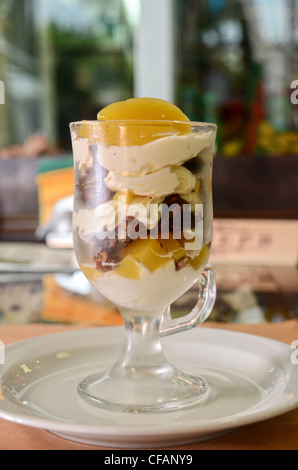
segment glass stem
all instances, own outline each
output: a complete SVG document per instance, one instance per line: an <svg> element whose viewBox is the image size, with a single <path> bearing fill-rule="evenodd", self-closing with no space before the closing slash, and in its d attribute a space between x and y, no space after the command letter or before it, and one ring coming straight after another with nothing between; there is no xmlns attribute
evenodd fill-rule
<svg viewBox="0 0 298 470"><path fill-rule="evenodd" d="M135 373L141 370L143 374L145 368L149 373L149 369L156 373L168 365L167 361L163 353L162 348L160 334L160 326L161 316L160 314L151 316L141 317L126 315L122 312L125 323L125 340L122 354L116 365L117 368L124 368L131 373Z"/></svg>

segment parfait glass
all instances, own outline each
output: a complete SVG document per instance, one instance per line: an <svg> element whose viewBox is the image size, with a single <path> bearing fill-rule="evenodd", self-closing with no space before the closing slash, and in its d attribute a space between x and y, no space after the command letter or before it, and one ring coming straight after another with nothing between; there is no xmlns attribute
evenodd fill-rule
<svg viewBox="0 0 298 470"><path fill-rule="evenodd" d="M208 395L208 385L204 378L178 370L166 359L162 346L161 337L199 325L207 318L214 305L216 290L214 269L208 263L212 239L213 214L212 203L212 170L216 128L214 124L170 121L107 120L70 123L74 159L75 183L73 222L74 248L80 268L92 285L118 308L124 320L125 338L122 352L117 362L107 370L100 370L77 385L79 394L90 403L109 410L131 412L157 412L181 409L187 406L204 403ZM198 302L189 315L176 319L171 318L170 305L195 284L198 288Z"/></svg>

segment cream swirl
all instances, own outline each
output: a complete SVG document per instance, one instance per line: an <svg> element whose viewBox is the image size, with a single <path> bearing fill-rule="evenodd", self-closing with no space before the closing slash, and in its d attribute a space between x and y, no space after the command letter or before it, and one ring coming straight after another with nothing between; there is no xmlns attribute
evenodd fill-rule
<svg viewBox="0 0 298 470"><path fill-rule="evenodd" d="M75 165L76 163L81 171L81 169L85 170L90 167L91 167L93 163L93 159L89 144L88 139L77 138L74 132L72 130L72 140L73 154Z"/></svg>
<svg viewBox="0 0 298 470"><path fill-rule="evenodd" d="M124 190L129 190L133 193L140 196L145 196L164 197L175 193L182 194L191 192L195 188L196 182L195 176L187 169L181 166L168 166L158 171L140 176L128 176L111 171L109 173L105 180L106 185L111 191L118 192Z"/></svg>
<svg viewBox="0 0 298 470"><path fill-rule="evenodd" d="M192 158L196 156L203 150L212 146L213 137L211 131L205 134L197 133L188 134L179 136L175 135L163 137L141 146L108 146L101 143L98 147L97 159L100 165L108 171L116 172L122 174L126 173L132 176L140 176L157 171L167 166L172 166L181 165Z"/></svg>

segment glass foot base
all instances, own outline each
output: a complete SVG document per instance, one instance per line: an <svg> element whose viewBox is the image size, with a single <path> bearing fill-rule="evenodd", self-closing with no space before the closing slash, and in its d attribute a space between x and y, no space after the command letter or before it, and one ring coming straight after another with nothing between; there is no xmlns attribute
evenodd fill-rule
<svg viewBox="0 0 298 470"><path fill-rule="evenodd" d="M99 375L95 375L88 378L78 385L78 391L81 397L88 402L99 407L115 411L130 412L161 412L180 409L193 405L201 405L206 402L208 395L208 387L206 382L203 378L184 373L177 370L171 366L165 366L156 368L144 369L126 368L114 368Z"/></svg>

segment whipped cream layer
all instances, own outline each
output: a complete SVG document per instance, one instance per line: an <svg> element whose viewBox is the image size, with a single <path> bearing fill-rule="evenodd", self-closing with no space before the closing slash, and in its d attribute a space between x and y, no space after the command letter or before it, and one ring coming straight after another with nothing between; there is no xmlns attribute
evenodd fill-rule
<svg viewBox="0 0 298 470"><path fill-rule="evenodd" d="M212 132L206 134L194 133L178 136L169 136L153 141L141 146L120 147L112 146L107 147L101 146L98 149L98 158L100 165L110 172L105 180L107 186L111 191L118 192L125 190L129 190L135 194L141 196L164 197L176 193L181 195L189 193L194 190L196 183L196 178L191 172L181 165L187 161L193 158L206 149L211 148L212 142Z"/></svg>
<svg viewBox="0 0 298 470"><path fill-rule="evenodd" d="M202 134L198 133L191 133L183 135L177 135L167 136L153 141L141 146L131 146L127 147L115 146L107 146L103 144L98 144L98 161L101 166L111 172L128 176L140 176L157 171L167 166L181 165L198 154L205 148L211 147L213 140L212 132Z"/></svg>
<svg viewBox="0 0 298 470"><path fill-rule="evenodd" d="M124 189L129 190L135 194L142 196L148 196L161 197L176 193L181 194L192 192L196 185L196 177L188 170L181 166L168 166L155 172L140 176L127 176L110 171L105 181L106 185L111 191L118 192Z"/></svg>
<svg viewBox="0 0 298 470"><path fill-rule="evenodd" d="M200 276L203 268L195 272L192 267L186 267L176 272L175 266L173 262L151 274L147 269L143 268L140 280L135 280L126 279L118 275L113 270L95 279L89 279L95 288L108 299L118 306L123 307L146 311L151 310L155 315L157 309L161 310L165 309L176 300L197 281Z"/></svg>
<svg viewBox="0 0 298 470"><path fill-rule="evenodd" d="M72 132L72 143L73 151L74 163L77 164L79 169L83 169L83 170L92 166L93 162L93 158L91 153L88 139L77 138L74 132Z"/></svg>

